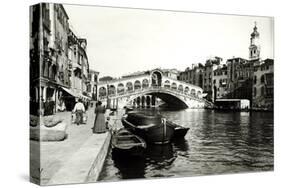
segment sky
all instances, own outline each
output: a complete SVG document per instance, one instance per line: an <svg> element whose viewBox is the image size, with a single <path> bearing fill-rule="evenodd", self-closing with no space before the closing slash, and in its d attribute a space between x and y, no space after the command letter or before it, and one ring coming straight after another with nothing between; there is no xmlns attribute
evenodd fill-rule
<svg viewBox="0 0 281 188"><path fill-rule="evenodd" d="M245 16L213 14L152 10L88 6L77 5L63 5L69 17L69 21L71 28L78 37L87 38L87 52L90 68L96 71L100 72L100 77L105 76L119 77L125 74L157 68L175 68L182 71L194 64L201 63L205 63L206 59L216 56L222 57L224 62L228 59L234 57L241 57L247 59L249 55L248 48L250 44L250 35L256 22L260 35L261 59L272 58L274 54L273 47L273 19L269 17Z"/></svg>

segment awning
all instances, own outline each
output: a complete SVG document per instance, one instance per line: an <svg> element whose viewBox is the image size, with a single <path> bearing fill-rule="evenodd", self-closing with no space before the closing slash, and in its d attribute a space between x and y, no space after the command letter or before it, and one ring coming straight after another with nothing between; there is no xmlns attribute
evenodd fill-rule
<svg viewBox="0 0 281 188"><path fill-rule="evenodd" d="M80 96L80 98L88 100L91 100L91 98L82 94L78 95Z"/></svg>
<svg viewBox="0 0 281 188"><path fill-rule="evenodd" d="M74 97L81 98L87 100L91 100L91 98L82 94L83 93L76 93L69 89L64 87L60 87L69 94Z"/></svg>
<svg viewBox="0 0 281 188"><path fill-rule="evenodd" d="M78 95L69 89L68 88L60 87L69 94L75 97L79 97L79 95Z"/></svg>

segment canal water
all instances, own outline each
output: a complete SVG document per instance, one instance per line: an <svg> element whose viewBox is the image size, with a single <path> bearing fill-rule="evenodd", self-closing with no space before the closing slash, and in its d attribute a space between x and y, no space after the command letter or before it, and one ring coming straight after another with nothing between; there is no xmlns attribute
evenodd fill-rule
<svg viewBox="0 0 281 188"><path fill-rule="evenodd" d="M146 150L144 156L136 159L128 158L122 158L112 155L110 150L101 174L99 180L102 181L114 181L122 179L150 178L159 177L177 177L218 174L246 172L269 171L273 170L273 164L274 160L273 153L273 113L265 112L219 112L210 110L198 109L174 110L163 110L159 112L168 119L183 126L191 127L184 139L177 140L165 145L150 145Z"/></svg>

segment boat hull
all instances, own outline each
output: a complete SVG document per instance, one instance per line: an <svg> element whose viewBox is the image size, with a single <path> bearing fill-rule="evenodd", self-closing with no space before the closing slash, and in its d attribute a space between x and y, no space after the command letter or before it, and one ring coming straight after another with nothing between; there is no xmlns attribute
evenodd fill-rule
<svg viewBox="0 0 281 188"><path fill-rule="evenodd" d="M144 153L145 148L143 147L138 146L136 147L135 147L128 149L125 150L120 148L113 147L112 150L112 155L116 156L129 157L138 157L143 155Z"/></svg>
<svg viewBox="0 0 281 188"><path fill-rule="evenodd" d="M146 142L154 144L165 144L170 142L174 134L174 128L167 124L162 123L155 125L142 126L140 125L135 125L128 121L126 117L123 117L122 119L122 123L124 127L128 129L135 134L138 135L144 139L145 139Z"/></svg>
<svg viewBox="0 0 281 188"><path fill-rule="evenodd" d="M112 142L112 153L113 155L122 156L141 156L143 153L146 147L146 144L144 140L136 135L135 135L128 131L123 129L124 130L120 130L115 134L113 135Z"/></svg>
<svg viewBox="0 0 281 188"><path fill-rule="evenodd" d="M180 138L184 138L187 133L189 129L190 128L178 127L180 128L175 128L174 134L173 138L177 139Z"/></svg>
<svg viewBox="0 0 281 188"><path fill-rule="evenodd" d="M173 139L177 139L184 138L187 133L189 129L189 128L181 126L170 121L167 121L167 125L168 124L174 127L174 132Z"/></svg>

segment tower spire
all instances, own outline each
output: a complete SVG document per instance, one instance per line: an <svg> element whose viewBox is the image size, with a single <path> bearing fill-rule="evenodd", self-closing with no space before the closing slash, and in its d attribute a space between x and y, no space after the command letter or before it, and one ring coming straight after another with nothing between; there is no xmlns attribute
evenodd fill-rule
<svg viewBox="0 0 281 188"><path fill-rule="evenodd" d="M257 32L257 22L255 20L254 25L254 32Z"/></svg>
<svg viewBox="0 0 281 188"><path fill-rule="evenodd" d="M250 43L249 52L249 56L250 60L257 59L259 59L260 54L259 37L259 32L257 30L257 23L255 20L254 25L253 32L251 34Z"/></svg>

